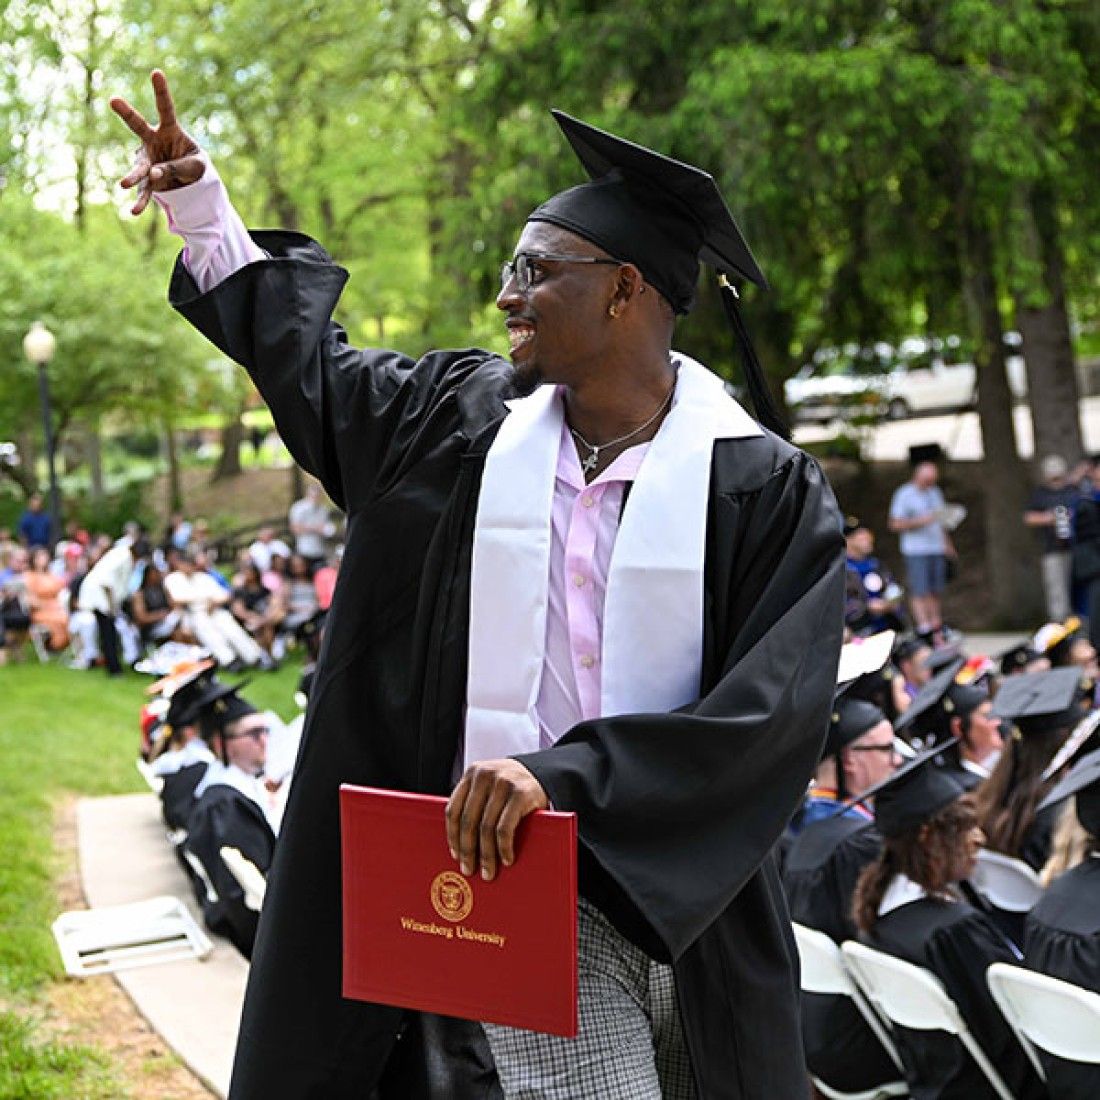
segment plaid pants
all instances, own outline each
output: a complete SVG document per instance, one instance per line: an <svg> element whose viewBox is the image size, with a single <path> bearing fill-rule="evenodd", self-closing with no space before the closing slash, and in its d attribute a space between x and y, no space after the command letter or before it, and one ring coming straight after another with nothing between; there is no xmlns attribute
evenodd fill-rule
<svg viewBox="0 0 1100 1100"><path fill-rule="evenodd" d="M671 967L654 961L616 932L598 910L582 899L578 903L578 1036L572 1039L484 1023L506 1100L693 1100L696 1096L690 1063L684 1043Z"/></svg>

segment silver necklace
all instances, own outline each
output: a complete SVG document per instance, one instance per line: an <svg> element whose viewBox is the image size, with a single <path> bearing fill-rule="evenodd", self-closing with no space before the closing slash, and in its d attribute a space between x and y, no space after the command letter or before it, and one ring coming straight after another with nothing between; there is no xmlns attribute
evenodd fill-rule
<svg viewBox="0 0 1100 1100"><path fill-rule="evenodd" d="M585 474L589 473L598 465L600 452L617 446L638 435L653 424L669 404L675 389L675 382L658 408L652 416L644 423L630 432L614 440L598 445L594 445L586 440L576 429L570 426L570 431L574 438L590 452L588 456L582 463L582 469Z"/></svg>

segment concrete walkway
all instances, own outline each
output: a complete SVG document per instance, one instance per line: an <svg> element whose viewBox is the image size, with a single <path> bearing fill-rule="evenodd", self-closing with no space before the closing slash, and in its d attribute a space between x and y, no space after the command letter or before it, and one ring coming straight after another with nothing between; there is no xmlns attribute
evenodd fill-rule
<svg viewBox="0 0 1100 1100"><path fill-rule="evenodd" d="M114 976L140 1012L182 1060L220 1098L227 1094L248 965L227 940L211 935L215 950L206 960L170 963L123 971ZM183 899L201 926L203 922L189 885L166 839L156 795L151 793L81 800L77 808L78 845L81 877L85 897L90 907L129 903L165 894Z"/></svg>

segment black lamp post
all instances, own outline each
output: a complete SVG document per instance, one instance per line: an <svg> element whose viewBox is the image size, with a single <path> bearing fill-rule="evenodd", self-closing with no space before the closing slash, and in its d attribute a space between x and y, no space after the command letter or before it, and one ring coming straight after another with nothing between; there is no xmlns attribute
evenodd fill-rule
<svg viewBox="0 0 1100 1100"><path fill-rule="evenodd" d="M53 357L57 340L41 321L35 321L23 339L23 346L26 357L37 369L39 391L49 479L50 544L52 549L60 535L60 506L55 464L55 448L52 421L52 412L49 393L47 367Z"/></svg>

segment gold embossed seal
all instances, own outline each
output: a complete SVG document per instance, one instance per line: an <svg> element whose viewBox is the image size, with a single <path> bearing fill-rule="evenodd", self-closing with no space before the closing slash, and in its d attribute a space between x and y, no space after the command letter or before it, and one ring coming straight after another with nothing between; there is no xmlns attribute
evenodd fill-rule
<svg viewBox="0 0 1100 1100"><path fill-rule="evenodd" d="M433 907L440 917L453 922L462 920L469 915L473 907L473 893L471 887L462 875L452 871L444 871L437 875L431 883L430 894Z"/></svg>

